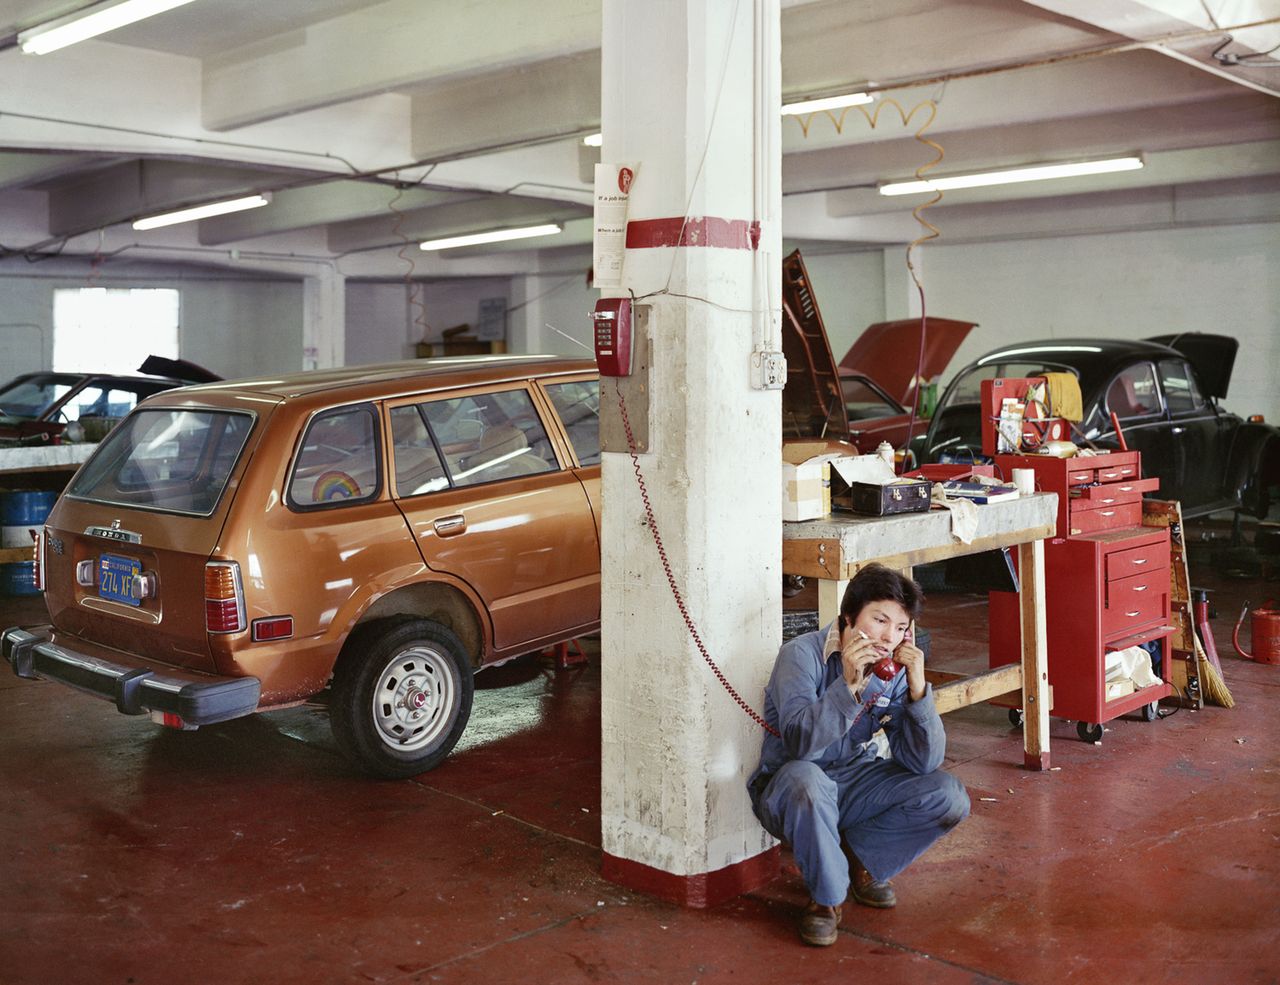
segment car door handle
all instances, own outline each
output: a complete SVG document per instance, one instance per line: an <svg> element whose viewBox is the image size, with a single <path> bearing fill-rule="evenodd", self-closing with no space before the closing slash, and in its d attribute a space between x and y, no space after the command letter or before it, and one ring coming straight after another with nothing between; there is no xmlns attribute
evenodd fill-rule
<svg viewBox="0 0 1280 985"><path fill-rule="evenodd" d="M1170 429L1171 434L1177 435L1186 432L1186 427L1174 427Z"/></svg>
<svg viewBox="0 0 1280 985"><path fill-rule="evenodd" d="M456 514L437 518L433 520L433 527L437 535L443 537L461 534L466 528L466 518L461 514Z"/></svg>

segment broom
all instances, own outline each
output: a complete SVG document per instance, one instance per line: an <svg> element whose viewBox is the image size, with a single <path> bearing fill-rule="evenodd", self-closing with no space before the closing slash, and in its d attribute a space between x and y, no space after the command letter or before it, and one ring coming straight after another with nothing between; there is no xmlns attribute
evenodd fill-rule
<svg viewBox="0 0 1280 985"><path fill-rule="evenodd" d="M1201 684L1202 693L1207 702L1226 708L1233 708L1235 703L1227 687L1220 671L1210 660L1205 648L1202 644L1198 633L1192 632L1197 665L1197 671Z"/></svg>

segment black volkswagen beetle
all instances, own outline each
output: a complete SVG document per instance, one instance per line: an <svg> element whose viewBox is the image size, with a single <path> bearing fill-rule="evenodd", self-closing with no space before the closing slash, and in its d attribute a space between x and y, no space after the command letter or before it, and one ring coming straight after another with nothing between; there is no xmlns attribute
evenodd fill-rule
<svg viewBox="0 0 1280 985"><path fill-rule="evenodd" d="M981 462L979 399L981 381L998 377L1033 377L1048 371L1072 371L1080 382L1084 415L1071 437L1079 447L1117 448L1118 442L1109 416L1115 412L1127 447L1142 452L1143 472L1161 479L1157 497L1180 500L1186 518L1235 508L1261 518L1267 515L1273 489L1280 481L1280 431L1258 418L1243 419L1217 405L1228 389L1238 343L1233 337L1199 333L1186 333L1141 340L1082 338L1019 342L991 351L957 373L941 398L926 436L916 442L917 459L924 462Z"/></svg>

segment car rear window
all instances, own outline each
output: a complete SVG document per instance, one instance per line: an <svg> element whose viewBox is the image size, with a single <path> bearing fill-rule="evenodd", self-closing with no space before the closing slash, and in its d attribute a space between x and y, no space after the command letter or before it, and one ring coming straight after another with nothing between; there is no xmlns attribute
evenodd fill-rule
<svg viewBox="0 0 1280 985"><path fill-rule="evenodd" d="M111 432L69 485L67 494L74 498L147 509L206 516L214 512L253 425L253 416L247 413L200 410L159 408L139 410Z"/></svg>

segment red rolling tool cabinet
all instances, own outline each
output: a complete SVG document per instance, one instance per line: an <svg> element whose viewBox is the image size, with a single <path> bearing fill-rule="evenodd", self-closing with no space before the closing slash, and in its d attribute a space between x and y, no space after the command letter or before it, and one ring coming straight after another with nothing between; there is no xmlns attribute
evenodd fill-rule
<svg viewBox="0 0 1280 985"><path fill-rule="evenodd" d="M1167 528L1142 527L1142 495L1157 488L1157 478L1142 478L1139 452L1123 451L1067 459L1035 454L994 454L997 470L1008 479L1015 468L1034 470L1037 490L1059 494L1057 536L1045 542L1046 633L1049 683L1052 689L1051 716L1075 720L1082 740L1099 741L1103 723L1134 710L1149 721L1155 718L1157 701L1170 694L1170 542ZM1128 692L1109 695L1106 674L1107 653L1153 642L1158 646L1160 683ZM1015 662L1021 658L1020 622L1017 595L992 591L989 605L990 665L994 667ZM992 408L999 395L1017 397L1035 380L1006 379L983 382L983 407ZM990 427L984 425L984 446L988 429L992 431L990 454L995 451L994 416L987 414ZM1036 431L1047 434L1048 420L1036 423Z"/></svg>

